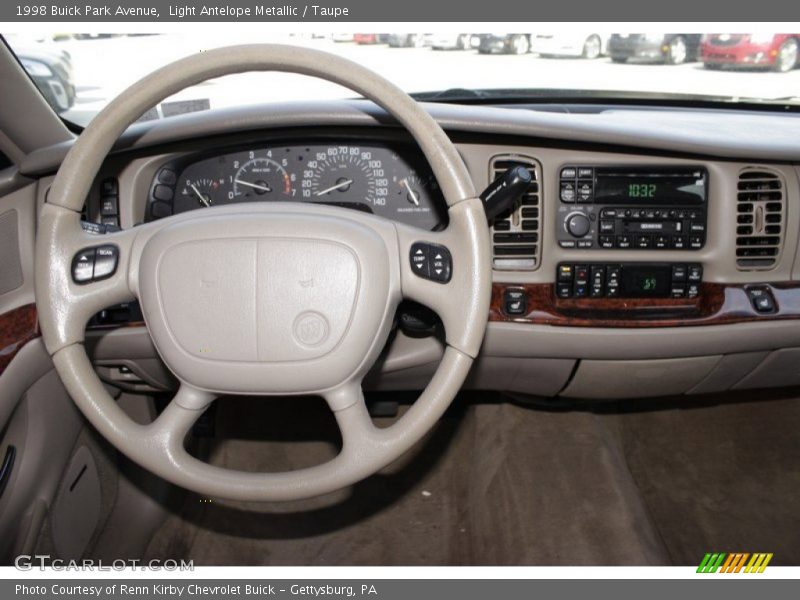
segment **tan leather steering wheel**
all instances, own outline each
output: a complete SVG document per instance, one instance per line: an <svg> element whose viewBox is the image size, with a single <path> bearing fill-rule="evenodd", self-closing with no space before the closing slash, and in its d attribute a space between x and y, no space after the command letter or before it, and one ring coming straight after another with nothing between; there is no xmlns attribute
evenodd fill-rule
<svg viewBox="0 0 800 600"><path fill-rule="evenodd" d="M290 500L315 496L345 487L379 470L405 452L433 426L458 392L480 347L487 322L491 283L491 251L483 209L461 158L439 125L403 91L360 65L324 52L279 45L248 45L208 51L168 65L130 87L98 114L73 145L56 176L39 220L35 267L37 304L44 342L66 387L83 414L115 447L145 468L175 484L209 496L249 501ZM448 204L449 225L443 232L422 231L357 211L298 203L242 204L193 211L101 237L83 232L79 214L99 169L121 133L149 108L182 89L211 78L247 71L282 71L310 75L344 85L381 105L411 133L433 169ZM282 395L321 395L334 412L344 441L341 452L328 463L297 471L264 474L239 472L212 466L189 455L183 446L189 428L215 397L225 394ZM97 376L82 345L88 318L106 306L139 299L149 332L163 360L181 383L178 394L151 425L136 424L119 408ZM420 302L437 311L445 327L447 347L439 368L419 399L397 423L383 430L373 426L364 403L360 382L388 339L396 308L403 297ZM110 278L78 286L71 278L71 262L80 250L113 244L118 254L118 267ZM419 242L448 250L452 257L452 277L445 283L417 276L410 257Z"/></svg>

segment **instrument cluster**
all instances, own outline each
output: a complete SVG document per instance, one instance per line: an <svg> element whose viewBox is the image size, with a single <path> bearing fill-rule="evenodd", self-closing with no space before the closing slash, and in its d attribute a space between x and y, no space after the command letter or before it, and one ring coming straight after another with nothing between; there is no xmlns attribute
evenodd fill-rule
<svg viewBox="0 0 800 600"><path fill-rule="evenodd" d="M152 220L183 212L232 203L293 201L325 204L365 211L426 230L439 229L446 222L446 204L429 166L419 151L410 146L366 145L321 143L317 144L273 145L202 157L185 157L162 165L151 184L148 218Z"/></svg>

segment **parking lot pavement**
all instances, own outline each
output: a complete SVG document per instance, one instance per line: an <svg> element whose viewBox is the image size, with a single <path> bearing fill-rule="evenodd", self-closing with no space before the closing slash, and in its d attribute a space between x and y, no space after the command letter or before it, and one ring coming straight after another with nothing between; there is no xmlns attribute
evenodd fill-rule
<svg viewBox="0 0 800 600"><path fill-rule="evenodd" d="M594 60L540 58L534 55L482 55L474 51L435 51L428 48L390 48L384 45L359 45L303 36L261 36L230 29L212 37L184 33L88 40L71 40L55 43L72 53L78 96L73 112L94 112L134 81L170 61L214 47L240 43L271 42L296 44L330 51L354 60L381 73L407 91L428 91L452 88L541 88L633 91L714 95L738 98L756 97L777 98L797 95L800 88L800 68L788 73L753 71L708 71L699 63L670 66L655 64L614 64L607 57ZM301 76L271 73L252 73L228 77L206 83L181 93L179 99L208 99L213 107L299 99L317 99L349 97L354 94L332 84L326 84Z"/></svg>

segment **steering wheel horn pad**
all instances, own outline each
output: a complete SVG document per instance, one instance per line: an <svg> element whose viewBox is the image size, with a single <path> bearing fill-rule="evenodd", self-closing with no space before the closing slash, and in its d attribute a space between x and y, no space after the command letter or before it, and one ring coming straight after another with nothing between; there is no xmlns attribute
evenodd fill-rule
<svg viewBox="0 0 800 600"><path fill-rule="evenodd" d="M245 205L186 213L195 216L164 227L146 242L139 267L139 291L145 319L156 347L169 368L184 383L219 394L312 394L336 387L359 375L365 364L370 366L388 336L396 308L401 298L399 265L395 229L388 221L355 213L290 204Z"/></svg>

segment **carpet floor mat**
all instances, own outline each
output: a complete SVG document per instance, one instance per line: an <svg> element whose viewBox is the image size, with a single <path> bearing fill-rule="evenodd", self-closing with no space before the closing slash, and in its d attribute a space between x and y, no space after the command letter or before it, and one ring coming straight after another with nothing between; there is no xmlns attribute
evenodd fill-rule
<svg viewBox="0 0 800 600"><path fill-rule="evenodd" d="M173 511L151 541L145 558L185 558L203 565L692 565L710 551L775 552L774 564L800 564L800 402L790 396L753 401L754 395L711 399L683 399L570 407L523 406L495 394L463 394L433 432L406 457L349 489L320 498L294 503L245 504L187 495L182 505ZM326 407L298 402L279 403L237 398L218 402L215 437L203 442L198 452L214 465L250 471L279 471L313 465L335 456L338 438ZM379 425L391 424L391 419L376 419Z"/></svg>

